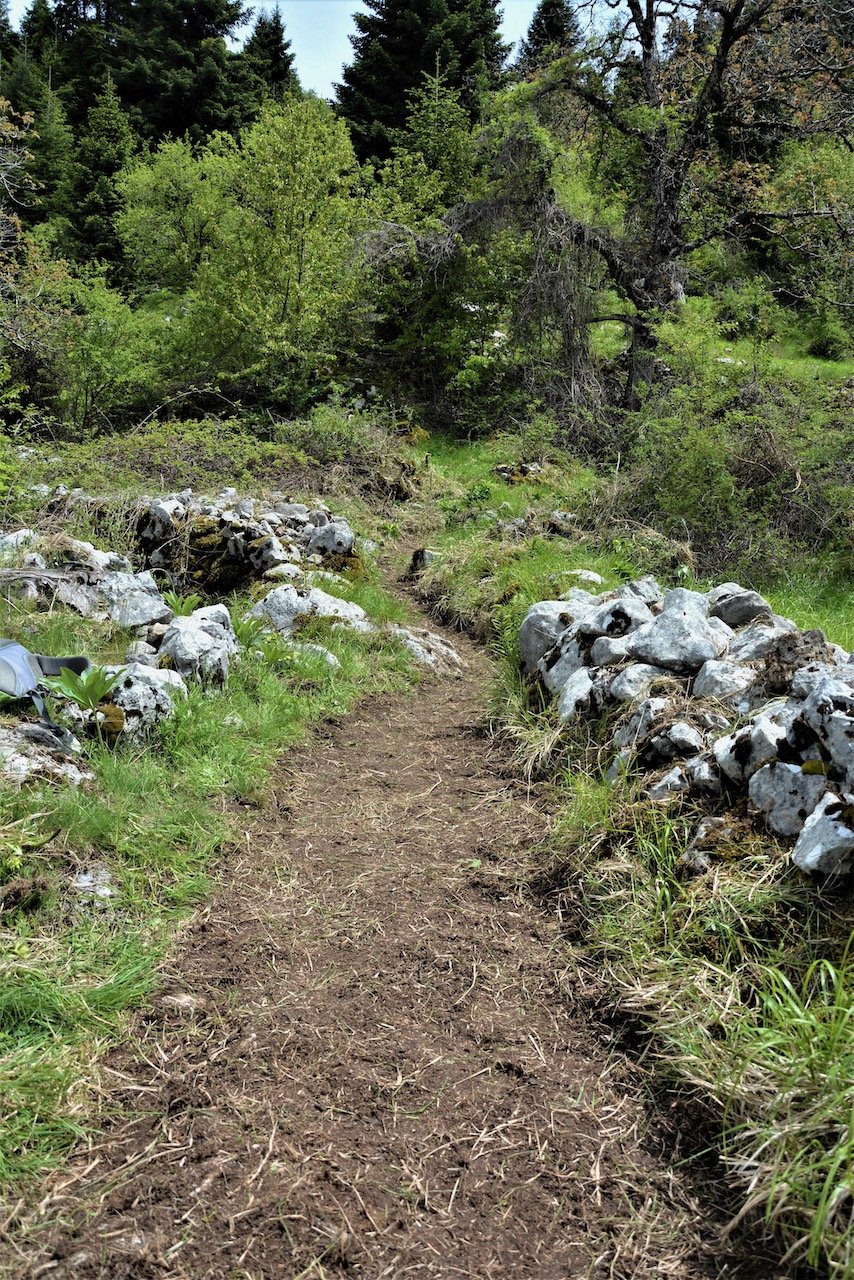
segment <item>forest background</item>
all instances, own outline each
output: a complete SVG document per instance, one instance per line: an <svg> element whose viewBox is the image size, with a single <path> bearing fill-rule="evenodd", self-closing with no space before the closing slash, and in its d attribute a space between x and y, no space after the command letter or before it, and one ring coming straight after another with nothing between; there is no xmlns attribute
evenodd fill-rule
<svg viewBox="0 0 854 1280"><path fill-rule="evenodd" d="M235 417L248 435L264 437L328 400L467 438L497 430L521 431L531 449L575 457L613 479L626 513L695 544L703 567L775 572L797 552L824 555L832 573L846 566L852 540L850 463L845 445L852 330L851 279L850 7L842 0L806 6L775 0L591 3L542 0L511 64L495 0L367 0L333 103L301 90L281 12L259 13L240 49L233 41L248 13L231 0L33 0L17 30L0 14L3 107L0 413L9 438L75 440L138 432L160 418Z"/></svg>

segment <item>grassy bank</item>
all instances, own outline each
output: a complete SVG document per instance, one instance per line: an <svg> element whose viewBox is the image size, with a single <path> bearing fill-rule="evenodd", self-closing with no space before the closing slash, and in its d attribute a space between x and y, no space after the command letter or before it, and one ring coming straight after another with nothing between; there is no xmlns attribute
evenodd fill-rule
<svg viewBox="0 0 854 1280"><path fill-rule="evenodd" d="M851 901L823 895L788 862L787 850L739 813L731 841L716 850L710 874L687 880L678 862L703 815L693 803L682 799L666 811L644 800L631 778L611 787L601 779L604 766L588 729L565 729L518 679L517 625L532 602L558 596L574 583L572 569L593 569L611 586L647 571L670 585L701 586L690 547L636 522L595 522L603 481L578 466L549 463L531 477L520 474L525 443L506 438L465 446L436 441L431 452L445 520L431 543L441 554L421 576L419 590L442 615L490 640L502 660L494 711L527 774L546 783L555 806L550 865L543 867L539 889L566 924L579 995L641 1045L666 1109L680 1098L701 1145L708 1140L717 1148L732 1187L734 1209L779 1239L793 1266L800 1260L849 1280L854 1274L854 1183L854 1003L849 945L852 926ZM854 617L845 580L832 556L805 557L771 580L746 579L804 627L821 626L837 643L854 648ZM511 466L509 481L494 472L503 464Z"/></svg>
<svg viewBox="0 0 854 1280"><path fill-rule="evenodd" d="M151 739L109 747L87 738L82 763L95 777L77 789L47 784L0 788L0 1091L5 1099L0 1120L0 1192L13 1198L58 1161L71 1144L98 1120L98 1063L107 1047L126 1036L128 1012L140 1006L156 981L158 967L194 908L228 877L228 850L256 820L274 785L279 760L319 721L344 715L364 693L404 687L416 677L404 648L384 634L364 635L314 622L304 633L333 651L341 665L333 670L318 656L270 644L242 647L223 689L193 688ZM13 601L0 603L0 633L40 653L86 653L97 662L121 662L131 633L84 619L58 606L45 611ZM403 605L384 590L370 561L359 561L357 577L323 587L362 605L376 621L405 620ZM143 466L129 463L125 480L138 486L152 479ZM253 601L233 596L227 602L236 621ZM86 513L75 517L74 533L97 533ZM99 537L98 545L122 550L120 520L111 529L119 542ZM197 477L211 492L220 476L208 469ZM1 723L17 724L21 708L7 707Z"/></svg>

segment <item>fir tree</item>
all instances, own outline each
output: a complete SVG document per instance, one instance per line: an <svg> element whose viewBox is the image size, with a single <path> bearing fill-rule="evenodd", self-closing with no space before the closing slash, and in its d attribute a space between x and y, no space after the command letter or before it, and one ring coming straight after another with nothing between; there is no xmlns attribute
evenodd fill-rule
<svg viewBox="0 0 854 1280"><path fill-rule="evenodd" d="M343 83L336 86L339 110L350 125L358 155L382 160L389 155L394 137L407 123L406 93L421 86L423 74L440 74L450 88L459 90L470 120L476 117L481 91L496 84L507 49L500 40L500 18L496 0L365 0L370 13L354 15L358 34L350 38L354 49L353 62L343 70Z"/></svg>
<svg viewBox="0 0 854 1280"><path fill-rule="evenodd" d="M18 46L18 38L11 25L8 0L0 0L0 97L6 96L5 79L6 71Z"/></svg>
<svg viewBox="0 0 854 1280"><path fill-rule="evenodd" d="M252 33L246 43L242 52L243 59L252 73L261 83L266 94L279 97L285 90L297 86L297 79L293 68L294 60L290 42L285 36L285 27L278 6L270 16L259 15Z"/></svg>
<svg viewBox="0 0 854 1280"><path fill-rule="evenodd" d="M60 223L68 218L72 211L76 171L74 138L63 106L58 95L48 86L35 113L34 128L29 140L30 159L27 167L35 185L35 197L23 220L32 224L49 220L57 221L56 234L64 243L65 233Z"/></svg>
<svg viewBox="0 0 854 1280"><path fill-rule="evenodd" d="M244 17L240 3L230 0L115 0L116 46L113 75L122 101L127 109L132 126L144 139L157 140L167 136L181 137L186 133L197 141L214 130L234 131L253 112L254 104L237 91L232 66L237 56L230 53L225 42Z"/></svg>
<svg viewBox="0 0 854 1280"><path fill-rule="evenodd" d="M116 183L117 176L133 154L135 139L112 79L108 78L105 86L88 113L85 130L79 144L77 158L79 169L75 195L76 255L84 260L99 259L114 265L120 260L121 253L114 227L114 219L120 203Z"/></svg>
<svg viewBox="0 0 854 1280"><path fill-rule="evenodd" d="M521 43L515 66L516 70L525 77L541 69L551 61L576 49L581 42L581 30L573 7L569 0L540 0L525 37Z"/></svg>

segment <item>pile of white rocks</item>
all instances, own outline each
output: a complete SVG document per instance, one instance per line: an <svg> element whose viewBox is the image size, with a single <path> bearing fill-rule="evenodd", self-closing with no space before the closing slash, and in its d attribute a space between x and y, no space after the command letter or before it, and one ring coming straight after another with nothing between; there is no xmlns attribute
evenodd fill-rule
<svg viewBox="0 0 854 1280"><path fill-rule="evenodd" d="M686 794L712 806L733 804L741 792L751 813L779 838L795 838L792 861L805 870L840 876L854 868L854 655L828 642L821 631L800 631L791 620L777 615L760 594L729 582L704 593L678 588L665 592L653 578L645 577L599 595L574 585L562 599L538 602L528 612L519 631L522 671L557 700L557 715L562 722L602 718L612 759L606 776L613 782L626 772L639 774L651 799L663 803Z"/></svg>
<svg viewBox="0 0 854 1280"><path fill-rule="evenodd" d="M340 574L356 554L356 538L348 523L320 502L311 507L275 495L264 501L242 497L232 487L212 499L194 496L190 489L158 499L141 498L129 514L146 568L135 567L129 558L66 535L21 528L0 533L0 568L4 590L48 607L65 606L94 621L109 622L131 633L124 663L106 668L117 679L102 710L92 713L65 702L62 714L79 730L94 731L96 721L107 736L143 739L173 712L177 699L186 697L191 681L207 687L223 685L241 648L227 605L212 602L177 617L163 593L166 583L215 596L265 578L271 589L248 614L268 632L278 634L294 657L302 654L337 669L340 660L324 645L299 637L300 628L314 619L367 634L388 633L407 648L415 661L443 676L459 676L465 665L456 650L432 632L395 625L376 626L360 606L332 593L347 582ZM43 727L23 725L0 736L0 776L19 782L30 776L60 777L76 785L89 774L55 753L59 745ZM36 495L49 500L55 518L58 504L98 504L99 500L62 488ZM250 637L243 648L246 660L265 661L263 652Z"/></svg>
<svg viewBox="0 0 854 1280"><path fill-rule="evenodd" d="M228 592L260 577L300 581L306 571L334 560L339 567L356 554L356 537L348 522L321 503L313 507L288 500L284 495L275 494L263 502L229 487L215 498L196 497L191 489L155 499L144 497L137 502L134 514L137 539L149 568L167 572L175 582L189 589Z"/></svg>

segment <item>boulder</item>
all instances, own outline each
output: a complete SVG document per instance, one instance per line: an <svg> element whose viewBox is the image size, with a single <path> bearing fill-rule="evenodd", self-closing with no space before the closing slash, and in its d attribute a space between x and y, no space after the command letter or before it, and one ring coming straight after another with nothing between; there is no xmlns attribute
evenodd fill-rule
<svg viewBox="0 0 854 1280"><path fill-rule="evenodd" d="M341 663L337 656L324 646L313 642L299 642L291 640L290 646L296 653L302 653L321 660L332 669L340 669Z"/></svg>
<svg viewBox="0 0 854 1280"><path fill-rule="evenodd" d="M131 738L142 738L172 713L174 697L186 697L187 691L185 682L176 671L154 668L148 665L136 663L126 668L111 693L111 700L124 711L124 733Z"/></svg>
<svg viewBox="0 0 854 1280"><path fill-rule="evenodd" d="M347 521L338 519L316 527L309 537L307 546L309 554L319 553L325 555L350 556L353 552L355 541L355 536Z"/></svg>
<svg viewBox="0 0 854 1280"><path fill-rule="evenodd" d="M624 585L621 589L621 595L634 595L648 605L658 604L664 599L664 590L652 575L646 575Z"/></svg>
<svg viewBox="0 0 854 1280"><path fill-rule="evenodd" d="M122 628L136 628L159 622L166 622L172 618L172 611L163 598L151 573L146 571L140 573L118 572L107 572L98 583L98 591L106 603L107 614L112 621Z"/></svg>
<svg viewBox="0 0 854 1280"><path fill-rule="evenodd" d="M686 588L679 587L668 590L665 594L662 601L662 612L695 612L706 618L709 614L709 602L706 594L694 591Z"/></svg>
<svg viewBox="0 0 854 1280"><path fill-rule="evenodd" d="M654 679L672 678L672 673L660 667L644 663L634 663L622 669L610 686L610 696L613 701L620 702L631 702L647 690Z"/></svg>
<svg viewBox="0 0 854 1280"><path fill-rule="evenodd" d="M58 740L41 726L0 726L0 777L6 785L17 787L30 782L56 782L76 787L93 779L92 773L73 761L60 751ZM27 729L43 730L41 733L28 733Z"/></svg>
<svg viewBox="0 0 854 1280"><path fill-rule="evenodd" d="M707 796L716 796L720 794L722 789L720 771L713 757L704 754L692 757L684 762L683 767L689 779L692 791Z"/></svg>
<svg viewBox="0 0 854 1280"><path fill-rule="evenodd" d="M553 647L558 638L573 622L577 614L568 601L552 600L535 603L527 612L520 628L519 640L521 665L524 675L531 676L536 672L539 662ZM588 608L595 602L595 597L590 596Z"/></svg>
<svg viewBox="0 0 854 1280"><path fill-rule="evenodd" d="M307 591L300 591L293 584L275 588L249 612L248 616L266 621L277 631L285 635L291 635L303 619L314 618L327 618L358 631L367 633L374 630L363 609L356 604L342 600L314 587Z"/></svg>
<svg viewBox="0 0 854 1280"><path fill-rule="evenodd" d="M138 640L129 645L126 652L125 660L128 665L138 664L155 668L158 664L158 649L142 640Z"/></svg>
<svg viewBox="0 0 854 1280"><path fill-rule="evenodd" d="M764 765L777 759L781 744L785 744L788 732L796 717L795 709L784 705L771 712L767 711L756 716L752 722L733 733L717 739L712 746L713 754L721 770L732 782L746 782Z"/></svg>
<svg viewBox="0 0 854 1280"><path fill-rule="evenodd" d="M636 630L643 625L653 621L653 615L646 604L638 598L626 597L606 601L580 617L576 625L579 636L591 641L598 637L623 637Z"/></svg>
<svg viewBox="0 0 854 1280"><path fill-rule="evenodd" d="M754 773L749 782L749 798L753 810L762 816L769 829L779 836L795 836L800 832L806 820L816 807L828 788L824 776L807 774L797 765L775 761L762 767Z"/></svg>
<svg viewBox="0 0 854 1280"><path fill-rule="evenodd" d="M829 756L834 770L842 780L846 790L854 791L854 684L831 677L820 681L803 704L801 715L804 722L810 727Z"/></svg>
<svg viewBox="0 0 854 1280"><path fill-rule="evenodd" d="M805 822L792 853L792 862L804 871L819 872L831 876L840 876L850 872L854 863L854 804L831 792L827 792Z"/></svg>
<svg viewBox="0 0 854 1280"><path fill-rule="evenodd" d="M767 656L778 639L782 636L797 630L794 622L773 614L770 620L760 618L736 632L730 643L728 656L734 661L746 663L755 662Z"/></svg>
<svg viewBox="0 0 854 1280"><path fill-rule="evenodd" d="M404 645L418 663L444 675L459 678L467 666L456 649L435 633L423 628L416 629L395 625L390 630Z"/></svg>
<svg viewBox="0 0 854 1280"><path fill-rule="evenodd" d="M228 614L224 606L220 605L197 611L188 616L174 618L163 638L159 651L159 660L162 666L166 659L178 674L186 679L194 679L206 683L223 684L228 677L230 657L237 651L238 645L229 619L226 627L221 613Z"/></svg>
<svg viewBox="0 0 854 1280"><path fill-rule="evenodd" d="M593 683L587 670L582 668L568 679L561 690L558 702L557 712L559 720L565 723L577 718L589 708L591 695L593 688Z"/></svg>
<svg viewBox="0 0 854 1280"><path fill-rule="evenodd" d="M706 662L720 658L727 650L727 641L710 622L699 609L682 604L677 607L666 608L654 621L639 628L629 638L628 651L631 656L643 662L677 672L692 673L698 671Z"/></svg>
<svg viewBox="0 0 854 1280"><path fill-rule="evenodd" d="M593 643L589 657L590 665L598 667L616 665L622 662L627 657L627 643L625 639L620 637L600 636Z"/></svg>
<svg viewBox="0 0 854 1280"><path fill-rule="evenodd" d="M555 645L538 664L538 669L543 684L550 693L557 696L565 686L568 680L580 669L586 665L582 648L573 626L563 633Z"/></svg>
<svg viewBox="0 0 854 1280"><path fill-rule="evenodd" d="M27 528L23 528L0 535L0 555L6 555L16 552L25 546L37 541L38 535L35 531Z"/></svg>
<svg viewBox="0 0 854 1280"><path fill-rule="evenodd" d="M756 671L750 666L726 660L709 660L701 667L693 682L692 693L694 697L711 699L719 701L739 703L747 691L756 681Z"/></svg>
<svg viewBox="0 0 854 1280"><path fill-rule="evenodd" d="M757 592L744 590L717 598L713 604L710 599L710 616L718 618L733 629L737 629L757 620L771 621L774 613L769 603Z"/></svg>

